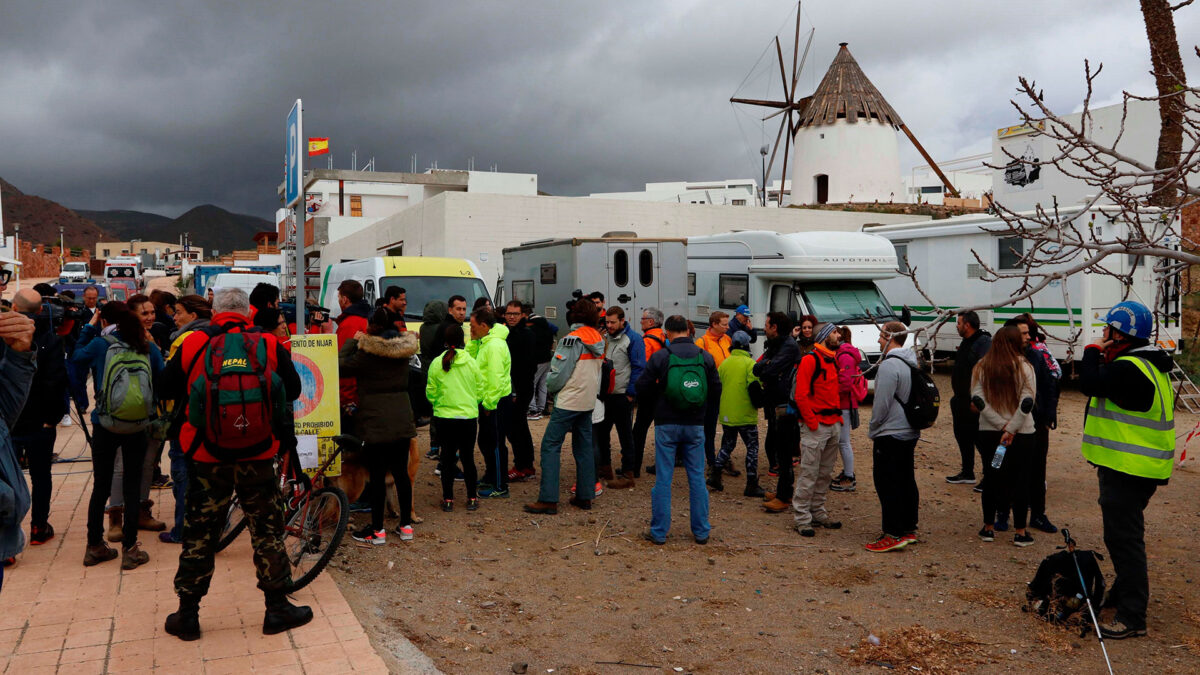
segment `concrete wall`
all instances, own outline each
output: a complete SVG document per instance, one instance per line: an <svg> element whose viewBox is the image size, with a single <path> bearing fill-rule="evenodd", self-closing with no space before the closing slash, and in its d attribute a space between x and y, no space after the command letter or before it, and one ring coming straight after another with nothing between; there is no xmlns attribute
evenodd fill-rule
<svg viewBox="0 0 1200 675"><path fill-rule="evenodd" d="M538 185L536 174L507 173L484 171L468 171L467 192L476 193L489 193L533 196L537 195Z"/></svg>
<svg viewBox="0 0 1200 675"><path fill-rule="evenodd" d="M785 199L784 204L816 204L817 200L815 176L822 174L829 176L828 203L904 201L898 150L898 131L891 126L867 119L849 123L844 119L837 119L834 124L802 128L795 136L793 165L788 173L792 181L791 199Z"/></svg>
<svg viewBox="0 0 1200 675"><path fill-rule="evenodd" d="M865 222L890 224L929 220L925 216L797 209L768 209L594 199L573 197L530 197L461 193L444 193L322 248L322 265L342 260L376 256L403 243L403 255L443 256L468 258L478 266L485 282L493 289L502 267L502 250L528 241L553 237L597 237L612 231L632 231L643 237L682 237L713 234L735 230L766 230L782 232L834 230L859 231Z"/></svg>
<svg viewBox="0 0 1200 675"><path fill-rule="evenodd" d="M644 191L638 192L592 193L588 197L595 198L657 202L669 202L695 204L735 205L735 200L743 202L743 206L759 206L759 195L756 180L730 180L711 182L669 182L647 183Z"/></svg>

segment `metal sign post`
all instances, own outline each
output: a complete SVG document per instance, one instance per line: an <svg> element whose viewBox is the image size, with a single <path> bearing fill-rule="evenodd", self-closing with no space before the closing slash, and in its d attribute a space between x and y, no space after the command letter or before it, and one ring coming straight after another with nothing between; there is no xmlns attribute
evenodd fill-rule
<svg viewBox="0 0 1200 675"><path fill-rule="evenodd" d="M295 285L296 329L298 336L305 333L305 312L306 298L304 286L305 268L304 260L305 230L303 191L303 159L306 146L303 141L302 116L302 100L297 98L288 115L286 130L285 183L285 207L294 209L295 227Z"/></svg>

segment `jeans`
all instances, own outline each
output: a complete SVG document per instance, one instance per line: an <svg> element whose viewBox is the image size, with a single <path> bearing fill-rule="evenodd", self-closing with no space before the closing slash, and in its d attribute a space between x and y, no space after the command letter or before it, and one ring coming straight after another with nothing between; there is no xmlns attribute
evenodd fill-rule
<svg viewBox="0 0 1200 675"><path fill-rule="evenodd" d="M173 482L172 491L175 503L174 514L174 524L170 531L170 536L176 540L181 540L185 515L189 474L188 466L189 460L185 456L178 439L171 439L168 445L168 455L170 462L170 477Z"/></svg>
<svg viewBox="0 0 1200 675"><path fill-rule="evenodd" d="M918 523L919 492L915 477L914 453L918 439L903 440L890 436L882 436L874 439L873 452L873 476L875 488L880 502L882 518L882 532L895 538L916 531Z"/></svg>
<svg viewBox="0 0 1200 675"><path fill-rule="evenodd" d="M855 473L854 468L854 459L853 450L851 442L851 411L847 409L842 411L842 426L839 437L840 450L843 466L843 472L846 477L854 477Z"/></svg>
<svg viewBox="0 0 1200 675"><path fill-rule="evenodd" d="M961 473L974 477L975 443L978 432L979 414L971 411L968 403L955 398L951 399L951 408L954 436L959 448L961 460Z"/></svg>
<svg viewBox="0 0 1200 675"><path fill-rule="evenodd" d="M651 496L652 510L650 534L657 541L664 541L669 531L671 522L671 492L676 456L682 454L688 481L690 524L693 536L698 539L707 539L711 530L709 519L709 497L704 477L705 459L703 454L704 440L704 426L698 425L655 424L656 458L656 474Z"/></svg>
<svg viewBox="0 0 1200 675"><path fill-rule="evenodd" d="M555 407L541 443L541 463L542 473L538 501L545 503L557 503L559 499L559 483L562 446L569 431L572 437L572 451L576 466L576 495L578 499L591 500L595 498L596 471L594 461L592 437L592 411L570 411Z"/></svg>
<svg viewBox="0 0 1200 675"><path fill-rule="evenodd" d="M814 522L824 522L830 519L825 504L837 456L841 422L832 424L819 424L817 430L813 431L806 425L801 426L801 447L800 476L796 479L792 502L796 525L807 526Z"/></svg>
<svg viewBox="0 0 1200 675"><path fill-rule="evenodd" d="M620 447L621 459L620 472L633 472L637 464L633 449L632 420L632 404L624 393L603 396L605 415L603 421L593 426L593 438L595 446L595 462L598 467L612 467L611 454L611 431L615 426Z"/></svg>
<svg viewBox="0 0 1200 675"><path fill-rule="evenodd" d="M551 363L548 361L544 363L538 363L536 367L533 383L533 395L527 411L530 413L542 414L546 408L547 398L547 389L546 384Z"/></svg>
<svg viewBox="0 0 1200 675"><path fill-rule="evenodd" d="M23 452L28 464L31 487L31 524L39 527L48 524L48 520L52 490L51 469L53 461L53 452L56 439L56 427L50 426L35 430L31 432L12 436L13 447L19 456Z"/></svg>
<svg viewBox="0 0 1200 675"><path fill-rule="evenodd" d="M93 442L93 489L88 506L87 533L88 546L95 546L103 543L104 533L104 506L112 491L115 460L119 452L127 466L143 466L146 450L147 435L143 432L128 434L113 433L97 425L94 429ZM137 542L138 508L124 510L122 543L125 548L132 548ZM137 503L141 487L139 479L123 482L124 501Z"/></svg>
<svg viewBox="0 0 1200 675"><path fill-rule="evenodd" d="M453 500L453 490L458 461L461 458L467 497L477 498L477 471L473 456L476 436L476 419L457 419L434 417L433 424L437 428L441 444L439 466L443 500Z"/></svg>
<svg viewBox="0 0 1200 675"><path fill-rule="evenodd" d="M1027 524L1028 508L1029 477L1034 445L1034 434L1016 434L1012 443L1008 446L1000 469L992 469L991 462L1001 437L1001 431L979 431L977 445L983 461L982 505L984 525L992 525L998 513L1004 513L1007 506L1012 505L1012 527L1017 530L1025 529Z"/></svg>
<svg viewBox="0 0 1200 675"><path fill-rule="evenodd" d="M1145 525L1144 510L1158 487L1153 481L1123 473L1104 467L1098 467L1099 501L1102 512L1104 540L1116 575L1104 604L1115 608L1128 627L1145 629L1149 594L1147 559L1144 539Z"/></svg>
<svg viewBox="0 0 1200 675"><path fill-rule="evenodd" d="M746 454L745 463L747 476L757 476L759 442L757 425L733 426L723 425L723 431L721 447L714 464L714 469L720 469L730 465L732 453L736 446L739 435L746 446Z"/></svg>
<svg viewBox="0 0 1200 675"><path fill-rule="evenodd" d="M500 398L494 411L487 411L480 405L478 437L480 452L486 466L482 482L489 484L497 491L507 489L508 455L509 451L506 443L508 418L512 413L513 406L511 396Z"/></svg>
<svg viewBox="0 0 1200 675"><path fill-rule="evenodd" d="M512 447L512 466L517 469L534 469L533 443L527 417L527 411L533 396L532 391L516 391L508 415L506 426L506 436Z"/></svg>
<svg viewBox="0 0 1200 675"><path fill-rule="evenodd" d="M399 526L411 525L412 488L407 474L409 439L405 438L396 443L368 444L364 448L367 458L370 481L368 485L369 493L368 498L371 508L372 531L383 530L383 525L386 496L386 479L388 471L392 474L396 488L400 512Z"/></svg>
<svg viewBox="0 0 1200 675"><path fill-rule="evenodd" d="M140 464L142 471L140 480L139 505L144 503L148 500L152 482L156 471L163 442L151 439L147 435L145 452ZM125 506L124 475L124 460L122 455L118 455L114 465L112 481L112 492L108 504L109 508L119 508ZM98 424L93 426L98 428ZM140 432L145 436L145 432Z"/></svg>

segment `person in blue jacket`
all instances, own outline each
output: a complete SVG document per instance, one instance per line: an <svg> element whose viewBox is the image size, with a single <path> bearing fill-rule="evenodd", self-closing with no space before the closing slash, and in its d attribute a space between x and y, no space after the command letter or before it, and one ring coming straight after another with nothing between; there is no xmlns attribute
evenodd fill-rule
<svg viewBox="0 0 1200 675"><path fill-rule="evenodd" d="M31 351L35 325L33 320L17 312L5 311L0 317L0 378L5 384L0 390L0 417L4 421L0 426L0 587L3 582L4 567L13 563L16 555L24 549L25 537L21 524L29 510L31 501L28 486L17 459L10 435L10 428L15 423L25 403L36 367L36 351ZM4 283L0 281L0 291L4 291Z"/></svg>

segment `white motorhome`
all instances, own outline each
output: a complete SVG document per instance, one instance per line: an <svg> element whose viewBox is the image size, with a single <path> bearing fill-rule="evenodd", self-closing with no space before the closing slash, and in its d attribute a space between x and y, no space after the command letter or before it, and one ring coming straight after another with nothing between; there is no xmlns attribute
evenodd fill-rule
<svg viewBox="0 0 1200 675"><path fill-rule="evenodd" d="M536 312L550 320L565 319L565 306L576 290L586 294L596 291L603 292L607 306L620 306L637 331L642 310L656 306L667 316L686 312L686 241L682 239L639 238L631 236L608 236L600 238L550 239L529 242L503 250L503 277L498 285L497 306L513 298L534 306Z"/></svg>
<svg viewBox="0 0 1200 675"><path fill-rule="evenodd" d="M971 250L996 271L1017 270L1020 252L1029 245L1024 239L998 234L1007 227L997 216L980 214L914 224L871 227L869 232L887 238L894 244L902 270L915 268L917 280L923 290L943 309L1001 303L1019 291L1021 279L982 280L983 270ZM1103 263L1112 273L1133 275L1129 287L1110 275L1078 272L1064 281L1055 281L1029 299L1010 306L978 311L982 328L994 333L1006 320L1027 312L1048 332L1047 346L1057 359L1065 361L1069 355L1068 340L1074 326L1083 331L1071 358L1078 361L1082 356L1082 346L1099 341L1104 318L1111 307L1125 299L1136 300L1154 309L1159 318L1161 345L1174 351L1179 328L1180 295L1177 275L1165 280L1161 297L1154 269L1158 258L1128 255L1113 255ZM901 275L880 283L898 313L904 305L911 309L914 327L927 324L935 318L934 309L907 277ZM1111 207L1094 207L1088 211L1077 207L1060 211L1063 217L1075 217L1082 230L1091 227L1097 236L1106 239L1125 236L1125 225L1104 215ZM938 331L936 348L939 353L953 352L960 340L951 321ZM1073 259L1039 271L1047 272L1067 268L1078 261Z"/></svg>
<svg viewBox="0 0 1200 675"><path fill-rule="evenodd" d="M279 275L274 273L243 271L232 271L214 275L209 279L205 290L206 294L217 289L230 288L237 288L243 290L249 295L258 284L265 283L279 288L281 285Z"/></svg>
<svg viewBox="0 0 1200 675"><path fill-rule="evenodd" d="M794 318L810 313L820 320L850 326L853 343L872 364L879 358L877 322L901 319L875 282L897 276L897 258L891 242L880 236L855 232L805 232L786 234L762 231L749 231L688 238L688 314L699 332L707 326L711 312L718 310L731 314L742 303L750 308L752 321L760 338L754 346L754 354L762 353L762 329L768 312L780 311Z"/></svg>

